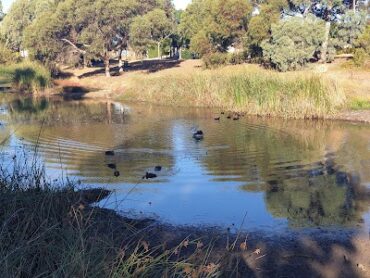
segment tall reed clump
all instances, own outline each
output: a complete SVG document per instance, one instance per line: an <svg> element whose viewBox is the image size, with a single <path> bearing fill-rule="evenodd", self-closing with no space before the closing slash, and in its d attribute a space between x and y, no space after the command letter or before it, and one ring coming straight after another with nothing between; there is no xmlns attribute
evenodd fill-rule
<svg viewBox="0 0 370 278"><path fill-rule="evenodd" d="M251 69L241 66L236 66L210 70L186 72L175 74L160 73L151 75L133 77L124 97L130 100L146 101L174 105L216 107L257 115L279 116L289 118L325 117L333 113L345 103L345 95L334 81L315 74L302 72L294 73L278 73L271 71L259 69Z"/></svg>
<svg viewBox="0 0 370 278"><path fill-rule="evenodd" d="M23 92L27 92L36 93L41 91L45 89L50 86L51 82L51 75L49 70L44 66L36 62L27 61L21 63L9 65L0 67L0 75L4 77L11 83L13 89Z"/></svg>

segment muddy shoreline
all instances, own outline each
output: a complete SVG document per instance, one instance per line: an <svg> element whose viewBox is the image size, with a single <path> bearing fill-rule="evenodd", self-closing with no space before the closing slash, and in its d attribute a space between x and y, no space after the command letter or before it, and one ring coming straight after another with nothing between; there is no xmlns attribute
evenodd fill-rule
<svg viewBox="0 0 370 278"><path fill-rule="evenodd" d="M193 256L195 254L207 257L207 262L218 266L222 277L368 277L370 266L370 241L369 234L353 229L317 228L288 230L282 233L270 233L255 231L251 232L245 231L240 232L218 227L179 226L163 223L159 220L147 218L135 219L118 213L112 210L93 206L88 208L98 211L96 222L102 227L104 233L113 232L118 235L116 239L118 244L120 237L124 242L128 222L131 227L135 227L134 240L148 242L149 248L161 246L164 250L176 248L179 257ZM185 247L184 242L189 242Z"/></svg>

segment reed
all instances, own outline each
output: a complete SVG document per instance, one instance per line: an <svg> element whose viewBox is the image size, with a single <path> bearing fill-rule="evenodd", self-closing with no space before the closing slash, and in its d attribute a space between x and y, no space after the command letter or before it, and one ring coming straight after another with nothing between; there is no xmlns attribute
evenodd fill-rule
<svg viewBox="0 0 370 278"><path fill-rule="evenodd" d="M213 277L218 270L216 265L202 264L204 258L210 256L206 250L203 256L195 241L186 240L177 245L164 247L157 238L158 245L154 245L156 232L150 230L150 220L135 220L124 218L110 210L92 206L90 204L103 199L110 193L106 190L100 189L91 189L77 190L76 185L68 179L50 181L46 178L44 170L34 159L30 162L13 157L13 166L9 166L8 162L0 164L0 201L2 205L0 212L0 269L2 277L183 277L190 276L189 272L196 271L203 277ZM180 255L181 249L194 250L184 256Z"/></svg>
<svg viewBox="0 0 370 278"><path fill-rule="evenodd" d="M325 117L334 113L345 103L345 96L335 81L313 73L301 72L286 74L255 68L250 69L244 66L230 66L217 69L198 71L173 72L132 76L122 98L126 100L144 101L179 106L192 106L215 107L256 115L279 116L289 118Z"/></svg>
<svg viewBox="0 0 370 278"><path fill-rule="evenodd" d="M49 71L46 67L36 62L26 61L18 64L6 65L0 66L0 75L3 79L8 81L11 85L14 90L24 92L38 93L51 85L51 76Z"/></svg>

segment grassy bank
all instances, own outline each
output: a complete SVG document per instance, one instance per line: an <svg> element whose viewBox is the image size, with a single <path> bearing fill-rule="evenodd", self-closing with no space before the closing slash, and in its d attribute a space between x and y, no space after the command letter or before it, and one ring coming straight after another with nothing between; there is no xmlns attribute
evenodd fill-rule
<svg viewBox="0 0 370 278"><path fill-rule="evenodd" d="M25 62L9 65L4 65L0 66L0 79L4 83L9 83L14 91L37 93L45 89L50 86L51 82L51 76L49 70L41 64L34 62L27 61Z"/></svg>
<svg viewBox="0 0 370 278"><path fill-rule="evenodd" d="M0 234L0 269L3 277L161 277L166 274L170 277L179 276L186 271L186 267L192 267L191 260L192 254L185 258L174 254L175 248L166 248L160 245L152 246L146 239L147 235L153 237L148 229L150 222L140 221L132 221L119 217L114 212L90 206L90 204L107 197L108 191L100 189L76 190L70 182L63 183L63 187L56 182L48 182L41 168L31 167L25 167L23 163L16 163L14 168L10 171L5 170L2 165L0 173L0 200L2 207L0 214L1 229ZM207 270L210 275L218 269ZM188 241L189 249L193 242Z"/></svg>
<svg viewBox="0 0 370 278"><path fill-rule="evenodd" d="M126 100L145 101L170 105L215 107L257 115L280 116L288 118L325 117L332 114L345 103L345 95L334 81L314 73L300 72L283 74L254 67L238 66L231 66L212 70L194 70L169 72L131 76L122 99Z"/></svg>

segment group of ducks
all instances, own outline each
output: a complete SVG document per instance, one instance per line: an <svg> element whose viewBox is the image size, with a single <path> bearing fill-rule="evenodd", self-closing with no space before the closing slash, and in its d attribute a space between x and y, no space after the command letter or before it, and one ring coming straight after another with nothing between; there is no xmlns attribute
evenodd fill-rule
<svg viewBox="0 0 370 278"><path fill-rule="evenodd" d="M233 119L235 121L241 119L239 118L246 116L244 115L246 114L242 113L235 112L231 114L228 114L227 119ZM198 141L203 139L204 138L204 134L202 130L197 130L193 132L193 138ZM222 117L220 116L225 114L225 112L221 112L220 114L222 114L219 116L215 117L214 120L216 121L220 121Z"/></svg>
<svg viewBox="0 0 370 278"><path fill-rule="evenodd" d="M233 112L235 113L230 114L229 113L227 117L226 118L228 119L239 120L240 118L245 116L245 114L243 113ZM221 115L216 117L213 119L216 121L220 121L221 117L222 114L223 116L225 113L226 112L221 112Z"/></svg>
<svg viewBox="0 0 370 278"><path fill-rule="evenodd" d="M119 177L120 176L120 172L117 169L117 167L115 163L111 163L107 164L107 167L114 170L114 175L115 177ZM149 172L145 172L147 173L141 178L144 179L152 179L157 178L157 174ZM116 153L112 150L109 150L105 152L106 157L107 156L114 156L115 154ZM162 166L158 165L154 167L154 171L157 172L163 171L162 170Z"/></svg>
<svg viewBox="0 0 370 278"><path fill-rule="evenodd" d="M201 130L194 130L193 133L193 138L198 141L203 140L204 138L204 132ZM225 118L229 119L238 120L246 114L238 113L232 113L234 114L230 114ZM118 171L115 163L111 163L107 164L109 168L114 170L114 174L115 178L120 176L120 172ZM147 173L141 178L144 179L152 179L157 177L157 174L149 172L145 172ZM106 156L114 156L115 154L113 150L107 150L105 153ZM162 166L155 166L154 169L155 172L159 172L162 170ZM219 121L220 121L222 115L226 114L224 113L226 112L221 112L221 115L214 118L214 120Z"/></svg>

